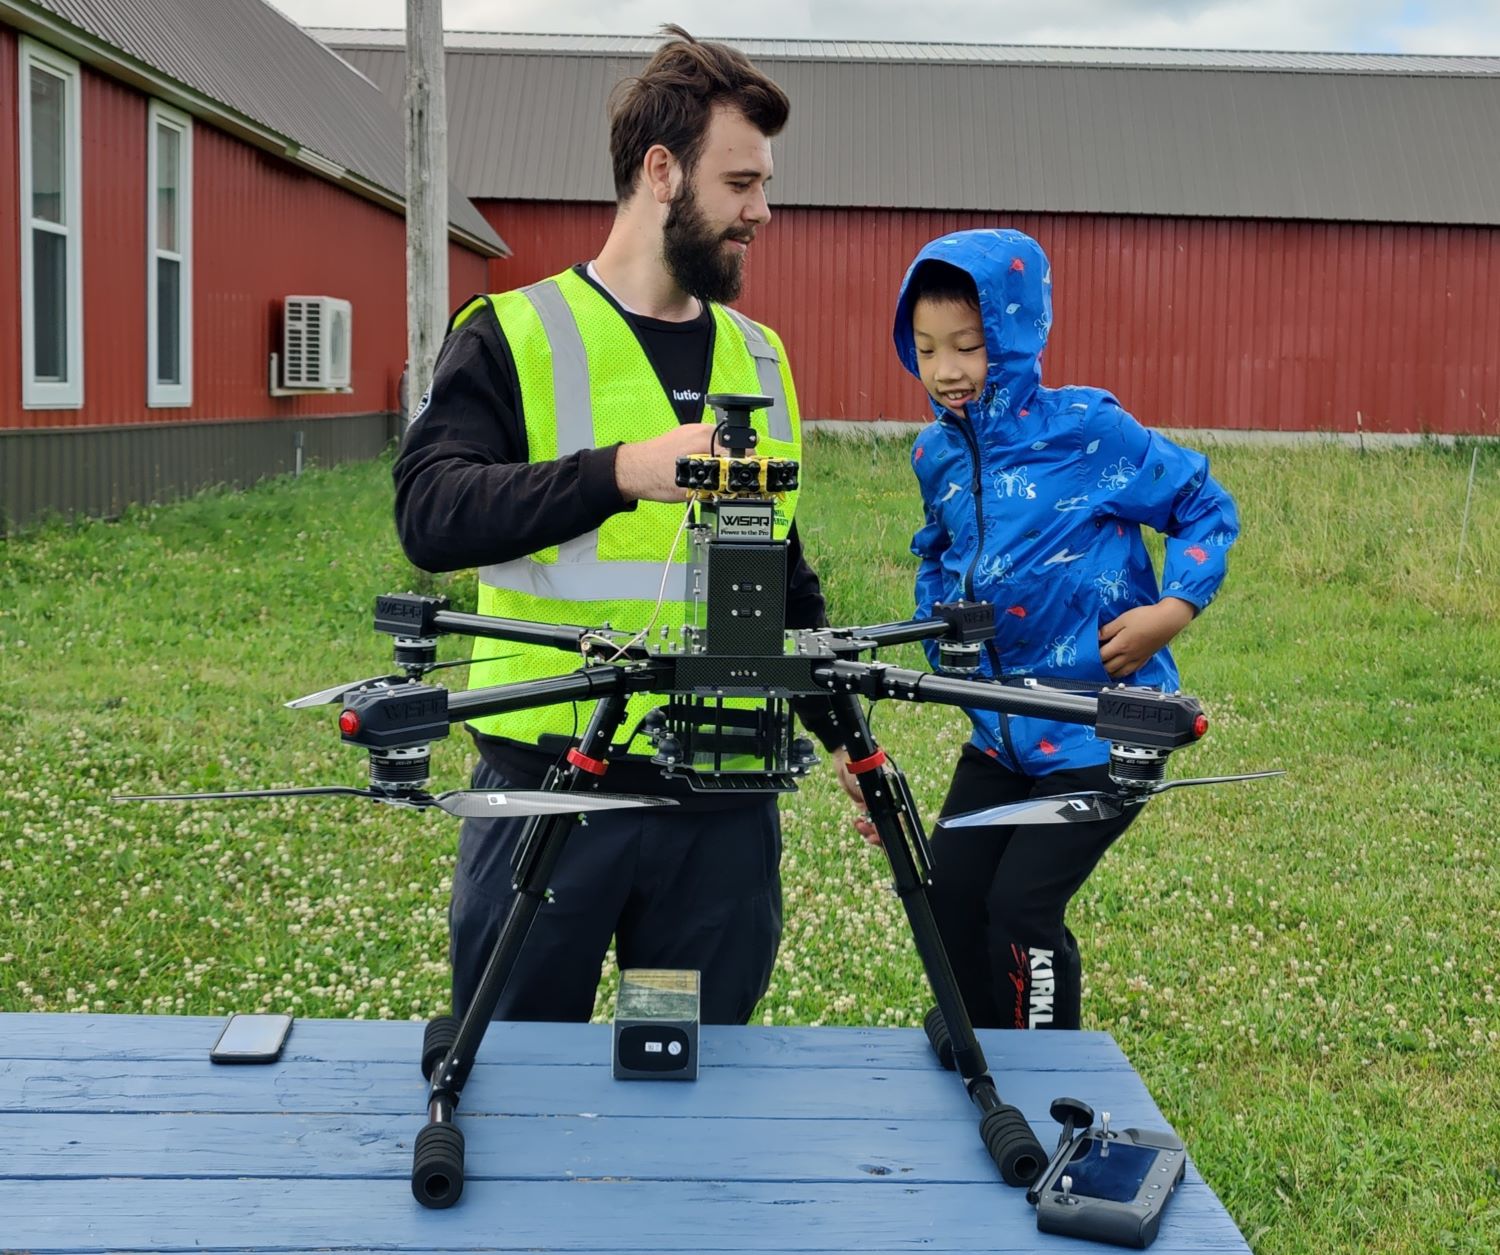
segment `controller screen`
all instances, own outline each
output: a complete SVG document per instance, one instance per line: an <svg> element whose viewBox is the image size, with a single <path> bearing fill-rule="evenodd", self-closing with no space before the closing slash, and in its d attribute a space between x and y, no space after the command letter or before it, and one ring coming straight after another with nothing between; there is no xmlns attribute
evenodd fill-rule
<svg viewBox="0 0 1500 1255"><path fill-rule="evenodd" d="M1063 1171L1072 1178L1071 1193L1079 1196L1117 1202L1130 1202L1134 1199L1156 1160L1158 1152L1153 1149L1120 1142L1087 1138L1080 1142ZM1051 1185L1054 1192L1060 1193L1062 1172Z"/></svg>

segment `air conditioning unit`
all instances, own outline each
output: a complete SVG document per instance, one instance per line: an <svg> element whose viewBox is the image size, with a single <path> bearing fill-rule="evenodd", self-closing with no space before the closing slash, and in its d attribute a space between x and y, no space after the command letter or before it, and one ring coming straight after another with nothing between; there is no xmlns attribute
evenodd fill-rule
<svg viewBox="0 0 1500 1255"><path fill-rule="evenodd" d="M282 369L282 386L289 389L325 389L348 388L350 384L352 309L349 301L325 296L294 296L284 297Z"/></svg>

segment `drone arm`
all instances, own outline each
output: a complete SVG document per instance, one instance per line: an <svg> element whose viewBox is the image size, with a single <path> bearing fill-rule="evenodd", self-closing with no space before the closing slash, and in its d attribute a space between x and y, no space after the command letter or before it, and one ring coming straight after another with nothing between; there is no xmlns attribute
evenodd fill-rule
<svg viewBox="0 0 1500 1255"><path fill-rule="evenodd" d="M552 647L579 654L585 637L594 630L580 625L544 623L447 610L447 598L408 593L380 595L375 601L374 622L376 630L408 641L434 638L443 634L458 634Z"/></svg>
<svg viewBox="0 0 1500 1255"><path fill-rule="evenodd" d="M836 649L847 642L846 648L853 652L874 648L881 648L942 637L948 632L948 624L939 618L886 623L872 626L825 629L834 642Z"/></svg>
<svg viewBox="0 0 1500 1255"><path fill-rule="evenodd" d="M1098 711L1098 699L1089 695L1036 688L1020 688L983 681L965 680L912 670L842 660L814 668L813 678L833 692L856 692L874 701L889 698L990 710L1009 714L1039 716L1072 723L1094 725Z"/></svg>
<svg viewBox="0 0 1500 1255"><path fill-rule="evenodd" d="M963 644L982 642L993 638L995 627L994 607L991 603L954 602L933 605L931 617L845 629L830 629L828 634L836 640L848 640L853 652L920 641L943 640Z"/></svg>
<svg viewBox="0 0 1500 1255"><path fill-rule="evenodd" d="M1065 691L1015 687L911 671L898 682L903 689L909 684L916 690L910 700L971 707L1018 715L1050 718L1064 722L1093 725L1098 714L1098 700L1093 696ZM895 692L893 696L904 697L906 692Z"/></svg>
<svg viewBox="0 0 1500 1255"><path fill-rule="evenodd" d="M563 675L500 685L448 694L448 715L450 723L502 713L576 701L595 701L610 694L651 687L646 674L655 675L655 669L647 667L637 672L606 665L585 667Z"/></svg>
<svg viewBox="0 0 1500 1255"><path fill-rule="evenodd" d="M452 611L441 610L432 615L433 626L439 632L465 635L553 647L574 654L579 653L582 639L593 629L577 625L544 623Z"/></svg>
<svg viewBox="0 0 1500 1255"><path fill-rule="evenodd" d="M1207 732L1208 721L1196 699L1180 693L1166 693L1151 688L1116 685L1101 688L1095 696L1034 685L1018 686L971 680L847 660L837 660L813 668L813 680L836 693L857 693L873 700L892 698L988 710L1005 714L1040 717L1092 727L1100 740L1145 751L1156 756L1194 743Z"/></svg>

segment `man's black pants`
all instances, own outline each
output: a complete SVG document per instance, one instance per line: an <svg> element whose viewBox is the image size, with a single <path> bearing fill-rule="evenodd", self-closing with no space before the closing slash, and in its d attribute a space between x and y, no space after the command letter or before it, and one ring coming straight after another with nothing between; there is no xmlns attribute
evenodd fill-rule
<svg viewBox="0 0 1500 1255"><path fill-rule="evenodd" d="M680 812L675 809L595 812L571 831L551 881L552 899L541 906L492 1018L511 1020L587 1021L592 1013L603 960L613 936L620 968L696 969L700 972L702 1022L744 1024L768 987L782 929L781 836L775 797L747 794L731 809ZM455 1014L462 1015L472 1000L512 899L512 857L526 820L464 820L450 906L450 954ZM492 792L518 787L481 759L473 772L472 787Z"/></svg>
<svg viewBox="0 0 1500 1255"><path fill-rule="evenodd" d="M1081 966L1076 940L1064 921L1067 905L1113 842L1141 810L1132 806L1116 819L1094 823L934 830L931 900L943 941L975 1027L1077 1029L1081 1023ZM941 814L954 815L1025 799L1082 790L1112 788L1105 765L1031 777L1012 772L969 743L960 755Z"/></svg>

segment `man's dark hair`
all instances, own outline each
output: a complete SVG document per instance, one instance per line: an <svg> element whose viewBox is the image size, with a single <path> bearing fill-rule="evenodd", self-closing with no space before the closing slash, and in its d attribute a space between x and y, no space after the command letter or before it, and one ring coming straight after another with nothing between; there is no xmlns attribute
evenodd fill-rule
<svg viewBox="0 0 1500 1255"><path fill-rule="evenodd" d="M949 263L937 260L926 260L916 269L906 291L908 307L914 307L917 302L924 299L941 303L963 304L978 309L979 301L976 283L968 272Z"/></svg>
<svg viewBox="0 0 1500 1255"><path fill-rule="evenodd" d="M617 199L623 202L634 192L645 154L654 144L664 145L691 176L698 161L713 108L721 104L733 107L769 138L781 133L789 114L789 100L781 88L757 69L743 53L721 43L697 40L679 25L666 25L661 32L674 37L660 47L639 75L625 80L615 89L610 106L610 145Z"/></svg>

